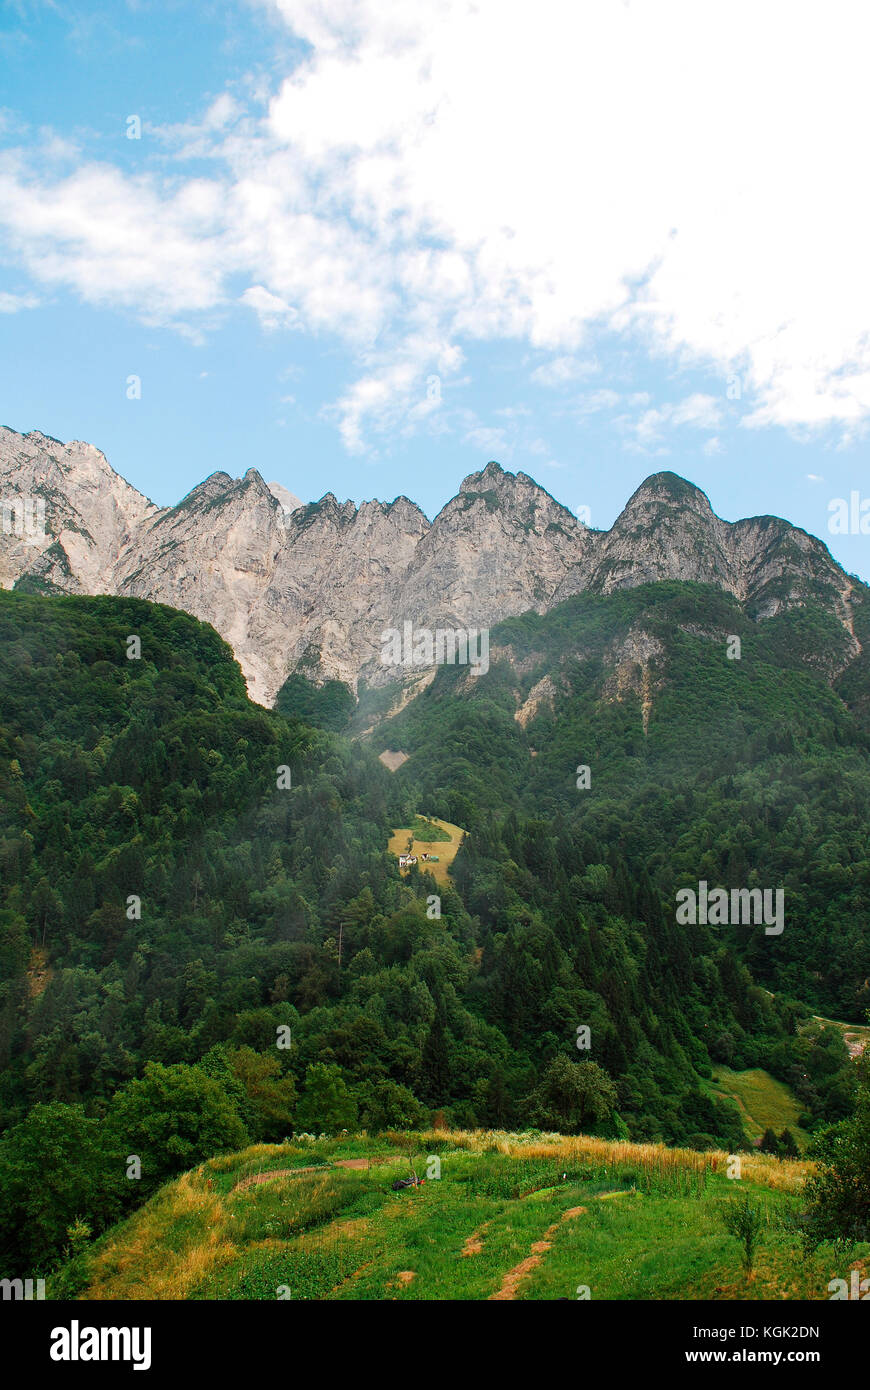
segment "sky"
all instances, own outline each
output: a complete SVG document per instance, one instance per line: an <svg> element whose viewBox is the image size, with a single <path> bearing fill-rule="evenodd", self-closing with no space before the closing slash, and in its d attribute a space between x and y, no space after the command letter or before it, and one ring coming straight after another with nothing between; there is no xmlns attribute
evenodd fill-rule
<svg viewBox="0 0 870 1390"><path fill-rule="evenodd" d="M870 580L870 534L860 534L861 503L870 532L870 262L866 74L870 13L863 0L705 0L357 0L4 0L0 15L0 424L97 444L118 472L160 505L174 503L211 472L256 469L305 500L410 496L431 516L489 459L526 473L594 526L608 528L644 477L667 468L697 483L723 518L775 513L821 537L848 571ZM854 535L830 532L837 501L856 494Z"/></svg>

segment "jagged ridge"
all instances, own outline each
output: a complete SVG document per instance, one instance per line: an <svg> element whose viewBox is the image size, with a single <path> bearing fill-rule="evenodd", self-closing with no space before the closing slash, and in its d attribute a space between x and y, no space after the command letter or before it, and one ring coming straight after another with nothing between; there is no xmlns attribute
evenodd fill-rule
<svg viewBox="0 0 870 1390"><path fill-rule="evenodd" d="M842 572L822 542L777 517L760 517L729 523L717 518L701 490L673 473L655 473L637 489L609 532L591 531L525 473L509 474L494 462L468 477L432 523L412 501L341 503L331 493L306 506L249 467L241 479L214 472L172 508L159 508L124 481L95 446L0 428L2 495L42 496L46 504L46 535L29 538L0 532L0 584L48 592L107 593L140 597L176 606L211 624L233 646L253 698L270 705L288 675L297 670L314 679L383 685L403 676L402 670L380 664L380 634L408 620L418 626L481 627L529 610L541 613L585 589L603 593L669 578L713 584L736 597L759 620L814 599L834 613L849 634L848 661L860 653L851 609L868 591Z"/></svg>

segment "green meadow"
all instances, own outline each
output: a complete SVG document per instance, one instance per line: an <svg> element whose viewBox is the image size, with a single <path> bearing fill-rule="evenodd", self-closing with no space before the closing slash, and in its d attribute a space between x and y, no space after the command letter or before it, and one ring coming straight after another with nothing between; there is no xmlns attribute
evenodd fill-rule
<svg viewBox="0 0 870 1390"><path fill-rule="evenodd" d="M788 1087L758 1067L737 1072L721 1064L715 1067L710 1081L703 1083L703 1089L715 1098L733 1101L737 1105L744 1129L750 1138L759 1139L767 1128L779 1134L785 1128L789 1129L800 1147L804 1147L809 1137L798 1123L800 1108Z"/></svg>
<svg viewBox="0 0 870 1390"><path fill-rule="evenodd" d="M739 1180L728 1177L728 1155L579 1137L433 1131L261 1145L207 1162L160 1189L143 1207L61 1268L49 1283L49 1296L92 1299L557 1300L827 1299L830 1280L846 1277L853 1261L870 1260L870 1244L843 1254L827 1246L806 1257L795 1228L807 1163L745 1153ZM724 1229L720 1214L727 1203L747 1195L763 1214L763 1237L752 1275L743 1272L738 1244ZM427 1181L395 1193L393 1181L415 1174Z"/></svg>

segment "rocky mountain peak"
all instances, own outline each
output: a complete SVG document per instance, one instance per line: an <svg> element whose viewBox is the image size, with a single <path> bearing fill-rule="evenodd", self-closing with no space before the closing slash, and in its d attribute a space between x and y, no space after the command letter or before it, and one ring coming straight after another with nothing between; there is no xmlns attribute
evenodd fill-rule
<svg viewBox="0 0 870 1390"><path fill-rule="evenodd" d="M483 470L468 475L461 483L459 489L459 494L470 491L478 491L487 486L500 486L509 480L514 479L515 475L507 472L495 461L489 461Z"/></svg>
<svg viewBox="0 0 870 1390"><path fill-rule="evenodd" d="M285 514L291 513L303 505L300 499L281 484L273 481L267 484L268 490L278 502Z"/></svg>
<svg viewBox="0 0 870 1390"><path fill-rule="evenodd" d="M46 534L36 539L0 531L0 584L57 592L119 593L171 604L211 623L234 648L255 699L271 705L286 677L298 668L313 678L382 685L408 674L380 661L381 633L408 620L419 627L480 628L531 609L542 613L571 595L589 589L602 592L670 578L705 582L732 593L759 619L812 599L825 603L848 631L853 654L859 650L853 631L852 606L869 592L843 573L820 541L776 518L753 518L731 524L716 517L704 492L671 472L655 473L639 486L609 531L591 531L524 472L510 473L494 461L467 477L433 522L404 494L391 501L340 502L332 492L307 505L250 466L238 480L222 470L211 474L174 507L157 508L115 473L99 450L80 442L65 444L35 430L26 436L0 427L0 496L18 493L45 499Z"/></svg>
<svg viewBox="0 0 870 1390"><path fill-rule="evenodd" d="M194 504L199 501L209 501L226 493L233 485L233 480L230 475L222 471L216 471L194 487L182 500L178 505L179 508Z"/></svg>
<svg viewBox="0 0 870 1390"><path fill-rule="evenodd" d="M647 477L639 486L626 503L622 515L633 514L643 508L655 506L683 511L690 510L700 515L712 518L714 514L708 498L700 488L671 471L661 471Z"/></svg>

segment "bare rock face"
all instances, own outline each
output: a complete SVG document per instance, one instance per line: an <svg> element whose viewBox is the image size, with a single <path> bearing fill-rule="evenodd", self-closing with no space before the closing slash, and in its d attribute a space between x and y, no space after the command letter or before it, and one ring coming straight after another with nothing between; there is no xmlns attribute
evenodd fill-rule
<svg viewBox="0 0 870 1390"><path fill-rule="evenodd" d="M845 597L851 584L822 542L777 517L766 516L728 523L715 516L704 492L671 472L652 475L637 489L608 533L595 533L589 555L575 565L560 588L556 601L590 588L602 592L664 580L681 580L712 584L733 594L739 601L747 603L754 617L769 617L791 605L803 603L821 586L841 620L846 620Z"/></svg>
<svg viewBox="0 0 870 1390"><path fill-rule="evenodd" d="M267 484L269 490L279 503L286 517L303 505L300 499L290 492L282 485L276 482L271 482Z"/></svg>
<svg viewBox="0 0 870 1390"><path fill-rule="evenodd" d="M320 501L294 512L287 525L285 544L268 600L269 612L292 615L285 637L283 668L276 692L289 670L297 669L315 679L338 678L355 689L360 671L380 659L380 633L393 624L395 592L412 562L417 547L431 526L418 506L401 496L389 505L376 501L364 502L357 510L350 501L340 504L330 493ZM265 638L269 620L265 608L257 632Z"/></svg>
<svg viewBox="0 0 870 1390"><path fill-rule="evenodd" d="M114 568L120 554L144 522L159 510L125 481L109 466L105 456L91 444L74 441L66 445L37 431L24 435L0 426L0 502L3 512L0 528L0 586L11 587L25 572L67 592L114 593Z"/></svg>
<svg viewBox="0 0 870 1390"><path fill-rule="evenodd" d="M533 685L524 701L520 701L514 715L515 720L524 729L544 708L552 713L557 693L557 689L551 677L547 675Z"/></svg>
<svg viewBox="0 0 870 1390"><path fill-rule="evenodd" d="M317 679L338 678L355 688L359 670L376 656L378 635L392 617L388 595L396 573L404 574L416 545L429 524L422 512L403 497L390 505L367 501L359 509L328 494L319 503L288 510L251 468L240 481L215 473L175 508L162 512L142 531L122 559L124 575L116 591L174 605L212 624L232 646L247 678L251 698L270 705L288 674L297 669Z"/></svg>
<svg viewBox="0 0 870 1390"><path fill-rule="evenodd" d="M545 611L570 567L584 555L591 543L589 533L572 514L523 473L511 475L492 462L482 472L470 475L462 484L458 495L443 508L417 549L412 566L397 596L397 615L431 627L437 618L463 623L490 623L507 614L530 610Z"/></svg>
<svg viewBox="0 0 870 1390"><path fill-rule="evenodd" d="M284 540L280 507L258 473L250 468L240 481L224 473L213 473L174 508L162 509L142 526L119 558L114 593L161 602L186 611L211 624L229 642L244 669L252 698L265 701L273 694L270 679L270 652L250 639L251 628L269 586Z"/></svg>
<svg viewBox="0 0 870 1390"><path fill-rule="evenodd" d="M664 655L664 648L657 638L635 625L624 638L613 643L605 664L611 668L611 674L606 678L603 689L604 698L622 702L630 692L640 698L643 732L647 734L654 695L661 686L662 679L656 668L657 663Z"/></svg>
<svg viewBox="0 0 870 1390"><path fill-rule="evenodd" d="M431 524L412 501L341 503L331 494L307 505L251 468L239 479L215 472L174 507L160 509L126 483L92 445L0 429L0 584L51 592L114 593L170 604L212 624L235 650L253 699L271 705L287 676L297 670L317 681L336 677L356 689L360 678L375 686L408 679L416 692L425 673L382 663L382 634L388 629L482 628L530 609L540 612L587 588L602 593L668 578L714 584L735 595L753 617L764 618L814 597L829 606L848 632L853 656L860 650L852 629L851 601L856 588L819 541L778 518L760 517L731 524L717 518L701 490L670 473L655 474L637 490L609 532L591 531L525 474L509 474L493 463L468 478ZM646 655L634 653L631 663L647 670Z"/></svg>
<svg viewBox="0 0 870 1390"><path fill-rule="evenodd" d="M610 531L600 537L595 548L595 564L583 585L607 594L616 589L667 579L690 580L723 586L730 576L728 545L729 526L715 516L705 495L699 489L670 473L660 473L646 480L631 497Z"/></svg>

